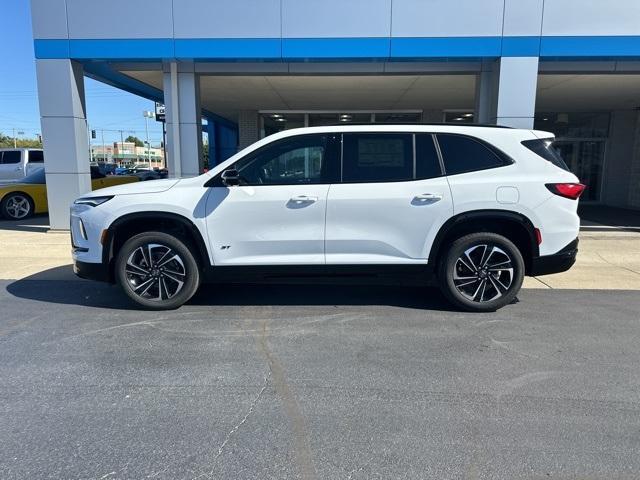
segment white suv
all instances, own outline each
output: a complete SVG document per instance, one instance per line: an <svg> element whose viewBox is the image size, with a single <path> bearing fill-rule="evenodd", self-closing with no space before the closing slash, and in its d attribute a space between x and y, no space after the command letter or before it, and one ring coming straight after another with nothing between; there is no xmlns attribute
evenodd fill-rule
<svg viewBox="0 0 640 480"><path fill-rule="evenodd" d="M459 308L472 311L493 311L513 301L526 275L540 275L568 270L576 259L579 225L576 201L584 189L552 147L551 133L495 127L436 125L353 125L289 130L267 137L231 157L207 173L196 178L159 180L118 186L88 193L70 207L74 270L80 277L120 283L125 293L144 308L174 309L190 299L203 281L274 276L378 275L391 272L436 280L445 296Z"/></svg>

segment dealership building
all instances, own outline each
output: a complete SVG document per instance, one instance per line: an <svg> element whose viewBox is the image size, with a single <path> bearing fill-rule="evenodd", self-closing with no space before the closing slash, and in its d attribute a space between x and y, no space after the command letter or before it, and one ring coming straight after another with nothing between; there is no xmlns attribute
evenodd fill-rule
<svg viewBox="0 0 640 480"><path fill-rule="evenodd" d="M202 134L207 134L212 165L261 138L282 129L341 123L476 122L553 131L567 163L589 188L583 200L614 206L640 209L640 0L57 0L32 0L33 30L51 224L52 228L67 228L69 202L90 189L90 158L83 79L87 76L166 105L167 163L172 176L195 176L202 171Z"/></svg>

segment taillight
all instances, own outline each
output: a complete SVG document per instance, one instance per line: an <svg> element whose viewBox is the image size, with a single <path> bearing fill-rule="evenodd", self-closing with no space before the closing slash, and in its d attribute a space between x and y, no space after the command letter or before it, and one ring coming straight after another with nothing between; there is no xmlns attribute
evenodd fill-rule
<svg viewBox="0 0 640 480"><path fill-rule="evenodd" d="M546 185L547 189L553 193L560 196L574 200L577 200L584 191L586 189L586 185L578 183L550 183Z"/></svg>

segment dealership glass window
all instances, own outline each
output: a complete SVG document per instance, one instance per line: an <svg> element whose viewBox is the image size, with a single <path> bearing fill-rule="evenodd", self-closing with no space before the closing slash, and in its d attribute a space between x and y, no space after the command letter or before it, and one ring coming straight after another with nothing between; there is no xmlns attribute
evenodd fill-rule
<svg viewBox="0 0 640 480"><path fill-rule="evenodd" d="M413 154L413 135L388 133L374 134L350 134L343 134L342 175L343 182L387 182L412 180L414 167Z"/></svg>
<svg viewBox="0 0 640 480"><path fill-rule="evenodd" d="M534 125L534 129L552 132L558 138L608 138L610 119L610 114L599 112L594 113L584 112L544 112L535 114Z"/></svg>
<svg viewBox="0 0 640 480"><path fill-rule="evenodd" d="M396 123L400 124L411 123L417 123L421 121L421 113L413 113L391 112L376 112L374 118L376 123Z"/></svg>
<svg viewBox="0 0 640 480"><path fill-rule="evenodd" d="M334 112L336 113L309 113L309 126L323 126L356 123L371 123L371 113L351 113L347 112L341 113Z"/></svg>
<svg viewBox="0 0 640 480"><path fill-rule="evenodd" d="M505 162L494 152L478 140L461 135L449 134L437 134L437 140L441 150L446 174L452 175L504 166Z"/></svg>
<svg viewBox="0 0 640 480"><path fill-rule="evenodd" d="M605 112L540 112L535 115L534 129L548 131L556 136L553 146L561 155L570 170L584 183L589 186L581 197L581 201L599 201L600 197L607 139L609 134L610 114Z"/></svg>
<svg viewBox="0 0 640 480"><path fill-rule="evenodd" d="M1 156L0 164L16 164L20 163L21 159L21 152L17 151L7 150L9 151L0 152Z"/></svg>
<svg viewBox="0 0 640 480"><path fill-rule="evenodd" d="M288 113L266 113L261 115L263 127L263 137L285 130L296 128L301 128L305 126L305 118L304 114Z"/></svg>
<svg viewBox="0 0 640 480"><path fill-rule="evenodd" d="M238 161L235 165L239 172L242 185L255 185L311 184L324 183L323 175L325 154L327 139L326 135L306 135L279 141L272 145L268 145L247 157Z"/></svg>

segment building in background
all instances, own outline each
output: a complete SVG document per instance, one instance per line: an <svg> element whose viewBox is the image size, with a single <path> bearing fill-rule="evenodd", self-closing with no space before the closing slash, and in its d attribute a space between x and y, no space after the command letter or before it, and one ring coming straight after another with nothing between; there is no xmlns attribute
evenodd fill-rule
<svg viewBox="0 0 640 480"><path fill-rule="evenodd" d="M52 228L67 228L68 203L89 189L89 160L83 78L89 76L166 105L167 157L170 176L195 176L202 171L202 130L207 131L211 166L262 137L283 129L340 122L481 122L552 131L561 139L560 147L573 170L590 186L584 200L640 209L640 3L636 0L261 0L153 0L31 0L42 130L47 158L47 177ZM104 18L118 18L118 22L105 22Z"/></svg>

